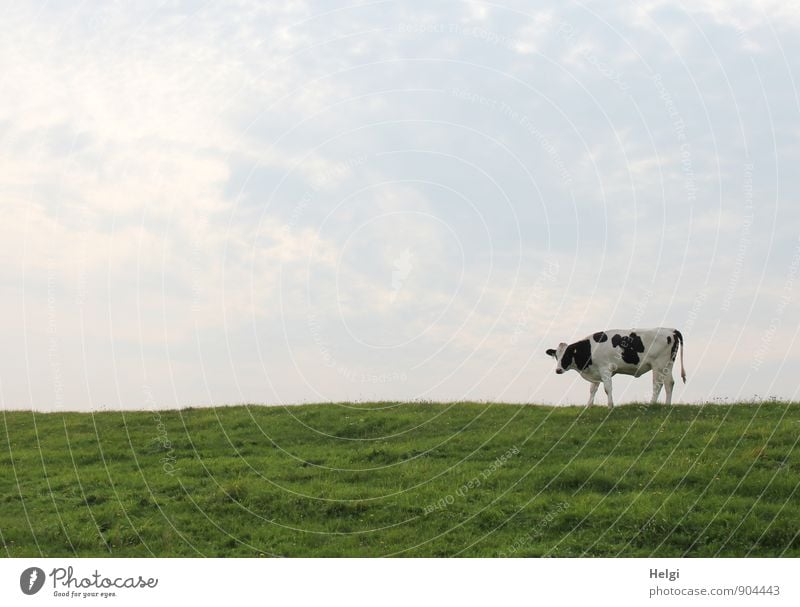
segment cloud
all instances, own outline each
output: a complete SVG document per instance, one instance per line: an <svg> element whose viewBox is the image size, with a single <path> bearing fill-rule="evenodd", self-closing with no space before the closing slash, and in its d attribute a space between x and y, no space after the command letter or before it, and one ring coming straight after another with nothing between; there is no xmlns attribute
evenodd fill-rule
<svg viewBox="0 0 800 607"><path fill-rule="evenodd" d="M384 3L335 8L306 2L85 6L84 12L14 7L0 26L0 70L7 85L0 101L0 187L5 209L0 231L0 330L10 346L0 362L13 373L3 379L4 406L140 406L145 391L163 404L361 398L495 398L582 402L584 387L555 381L541 347L602 328L632 324L685 326L701 378L686 388L685 399L703 399L728 390L756 347L770 343L751 389L791 395L793 386L769 370L798 356L777 299L796 296L792 261L796 244L796 114L794 42L800 22L790 5L704 2L686 7L659 1L636 5L550 6L536 12L476 4L431 6ZM731 352L721 363L710 344L717 340Z"/></svg>

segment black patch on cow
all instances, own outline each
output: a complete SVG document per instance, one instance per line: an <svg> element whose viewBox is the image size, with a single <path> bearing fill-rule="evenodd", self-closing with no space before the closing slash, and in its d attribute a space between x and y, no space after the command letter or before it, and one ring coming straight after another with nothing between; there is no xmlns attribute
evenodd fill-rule
<svg viewBox="0 0 800 607"><path fill-rule="evenodd" d="M574 355L576 364L579 370L584 370L590 366L592 362L591 353L591 346L589 340L583 340L573 344L575 351Z"/></svg>
<svg viewBox="0 0 800 607"><path fill-rule="evenodd" d="M672 343L671 356L672 361L675 361L678 350L680 343L682 343L683 339L681 332L676 329L674 332L675 341ZM669 342L669 336L668 338L668 344Z"/></svg>
<svg viewBox="0 0 800 607"><path fill-rule="evenodd" d="M595 342L600 343L606 342L608 339L608 337L606 333L601 331L602 332L597 332L593 334L593 338Z"/></svg>
<svg viewBox="0 0 800 607"><path fill-rule="evenodd" d="M561 367L565 370L569 369L573 362L578 370L585 370L592 364L591 351L591 346L588 339L585 339L569 345L565 351L564 355L561 362Z"/></svg>
<svg viewBox="0 0 800 607"><path fill-rule="evenodd" d="M638 354L644 352L645 348L641 339L634 331L628 335L623 335L615 334L612 338L612 346L622 348L622 360L630 364L638 364L640 359Z"/></svg>

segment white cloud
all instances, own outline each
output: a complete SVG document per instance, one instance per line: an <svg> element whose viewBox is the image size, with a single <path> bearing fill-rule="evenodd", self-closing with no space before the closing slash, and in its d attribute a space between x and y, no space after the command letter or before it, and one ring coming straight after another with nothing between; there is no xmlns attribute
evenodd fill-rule
<svg viewBox="0 0 800 607"><path fill-rule="evenodd" d="M15 7L0 26L0 194L4 203L0 235L0 325L16 352L25 351L31 376L49 379L32 388L23 372L2 379L7 402L46 406L54 402L140 404L143 381L153 385L158 402L204 402L207 383L216 401L261 400L271 382L275 399L461 397L559 400L564 387L551 379L549 361L525 349L639 319L648 324L692 324L691 343L718 338L713 327L732 281L734 294L725 322L748 317L742 340L725 341L739 367L762 338L785 287L794 238L796 179L790 142L775 149L764 133L788 134L796 123L790 78L762 69L769 100L780 98L770 124L754 100L755 72L740 70L729 90L720 91L718 58L696 51L716 39L702 29L727 28L766 58L797 63L777 47L775 36L788 47L800 23L796 8L772 2L730 5L711 1L685 7L656 1L628 9L553 5L529 16L475 3L441 6L362 5L331 10L325 5L303 3L89 7L79 15ZM743 144L738 124L726 122L734 100L755 166L752 185L755 219L741 261ZM732 373L698 343L707 380L685 392L698 400ZM680 132L651 79L660 72L686 127ZM694 196L688 193L680 138L691 144ZM741 64L741 48L715 47L724 66ZM782 332L768 356L797 357ZM393 372L410 374L400 382L358 380ZM454 89L471 91L495 105L454 98ZM557 276L539 280L547 258L558 262ZM567 41L555 29L564 21L581 34ZM553 169L553 149L571 178ZM508 106L527 118L524 125L501 108ZM657 25L669 39L651 36Z"/></svg>

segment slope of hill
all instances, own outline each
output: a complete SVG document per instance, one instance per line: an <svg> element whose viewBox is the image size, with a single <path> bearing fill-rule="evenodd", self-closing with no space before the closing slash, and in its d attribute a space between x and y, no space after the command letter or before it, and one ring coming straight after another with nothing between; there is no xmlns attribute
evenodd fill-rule
<svg viewBox="0 0 800 607"><path fill-rule="evenodd" d="M459 403L455 404L346 403L289 407L244 406L152 412L55 413L7 412L0 414L0 545L7 556L381 556L684 556L800 556L800 403L783 403L689 406L623 406L616 409Z"/></svg>

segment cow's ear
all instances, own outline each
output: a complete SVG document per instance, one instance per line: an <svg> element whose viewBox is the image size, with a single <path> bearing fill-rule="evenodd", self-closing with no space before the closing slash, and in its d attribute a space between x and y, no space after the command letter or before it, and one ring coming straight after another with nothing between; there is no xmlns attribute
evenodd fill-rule
<svg viewBox="0 0 800 607"><path fill-rule="evenodd" d="M551 357L555 357L556 355L556 350L555 350L551 348L546 350L546 355Z"/></svg>

